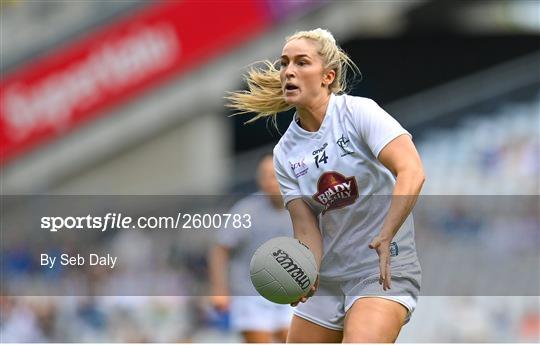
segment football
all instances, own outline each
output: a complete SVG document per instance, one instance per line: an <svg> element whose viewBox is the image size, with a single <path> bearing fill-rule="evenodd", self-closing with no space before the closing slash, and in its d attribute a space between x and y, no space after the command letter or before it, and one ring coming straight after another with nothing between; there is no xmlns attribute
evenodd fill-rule
<svg viewBox="0 0 540 345"><path fill-rule="evenodd" d="M288 237L276 237L266 242L257 249L254 254L250 263L250 275L253 285L260 295L274 303L287 304L297 301L304 295L308 293L315 282L318 273L315 258L313 254L306 245L294 238Z"/></svg>

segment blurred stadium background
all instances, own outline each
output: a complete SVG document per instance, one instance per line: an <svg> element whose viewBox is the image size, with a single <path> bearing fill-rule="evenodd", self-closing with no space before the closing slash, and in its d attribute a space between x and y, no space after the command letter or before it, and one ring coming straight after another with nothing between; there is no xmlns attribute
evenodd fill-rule
<svg viewBox="0 0 540 345"><path fill-rule="evenodd" d="M539 0L428 1L192 1L61 1L1 0L1 29L1 191L3 195L67 194L72 195L217 195L251 192L255 187L253 176L255 162L260 153L272 149L280 133L264 122L244 126L246 118L234 117L223 107L225 92L243 88L242 75L251 62L280 55L284 37L297 30L321 27L331 30L362 71L362 80L354 85L351 94L373 98L412 133L425 164L428 179L424 189L425 195L532 195L537 202L540 189L540 6ZM241 341L228 327L227 317L213 311L204 297L172 296L17 297L2 294L0 328L1 342L101 342L185 342ZM403 329L399 342L540 342L540 302L538 296L422 296L411 323ZM419 247L430 249L419 253L427 280L453 285L442 276L426 276L437 255L451 248L485 242L495 251L510 251L517 259L537 260L540 246L538 208L533 205L518 218L473 217L460 207L442 207L436 218L419 215L417 221ZM179 232L177 242L161 244L158 251L180 255L173 266L167 257L144 266L156 244L142 233L121 234L109 241L140 270L159 270L166 276L207 284L205 253L211 241L191 241L188 234ZM31 276L40 269L32 248L22 246L2 249L3 266L21 281L31 284ZM278 119L281 131L285 131L292 114L285 114ZM511 229L524 229L526 237L519 237ZM59 271L54 279L63 279L67 273ZM130 247L122 246L128 235Z"/></svg>

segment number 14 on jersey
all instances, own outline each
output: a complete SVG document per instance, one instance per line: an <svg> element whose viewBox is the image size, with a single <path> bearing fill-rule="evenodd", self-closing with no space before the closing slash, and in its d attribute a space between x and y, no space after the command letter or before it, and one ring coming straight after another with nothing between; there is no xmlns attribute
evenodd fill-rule
<svg viewBox="0 0 540 345"><path fill-rule="evenodd" d="M326 155L326 150L323 150L323 151L317 154L313 157L317 168L319 168L321 163L327 164L328 158L327 153Z"/></svg>

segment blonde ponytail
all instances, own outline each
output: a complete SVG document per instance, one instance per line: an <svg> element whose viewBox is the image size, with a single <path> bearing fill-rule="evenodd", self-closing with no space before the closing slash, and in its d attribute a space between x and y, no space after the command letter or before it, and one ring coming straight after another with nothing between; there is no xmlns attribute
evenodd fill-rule
<svg viewBox="0 0 540 345"><path fill-rule="evenodd" d="M245 79L249 90L233 92L225 98L231 102L225 105L235 110L235 115L253 112L258 114L246 122L247 124L263 117L275 117L277 113L289 110L293 107L289 105L284 100L280 78L280 71L275 68L275 64L267 60L263 61L264 68L259 68L253 67L249 70Z"/></svg>
<svg viewBox="0 0 540 345"><path fill-rule="evenodd" d="M256 115L245 123L249 123L265 117L272 117L275 124L277 113L289 110L293 107L285 102L280 77L280 71L275 67L275 63L267 60L263 61L264 67L260 68L252 67L248 72L245 78L249 90L232 92L225 98L230 102L225 105L235 110L235 115L250 113L256 113ZM336 72L336 76L334 80L329 86L329 91L335 94L344 93L347 87L347 71L350 70L355 74L360 72L358 68L345 52L337 45L333 36L329 31L319 28L314 30L298 32L287 38L286 42L296 39L304 38L313 40L319 43L320 47L318 52L323 59L325 69L332 69Z"/></svg>

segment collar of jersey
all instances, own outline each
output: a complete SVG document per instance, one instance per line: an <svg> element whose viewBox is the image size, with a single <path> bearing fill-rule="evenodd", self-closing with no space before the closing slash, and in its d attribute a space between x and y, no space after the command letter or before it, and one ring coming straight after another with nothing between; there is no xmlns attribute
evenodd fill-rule
<svg viewBox="0 0 540 345"><path fill-rule="evenodd" d="M324 118L318 131L312 132L308 131L304 129L297 123L298 117L297 113L295 112L291 126L292 128L298 135L309 138L317 139L322 137L324 133L328 123L335 103L335 98L336 96L332 93L330 96L330 98Z"/></svg>

